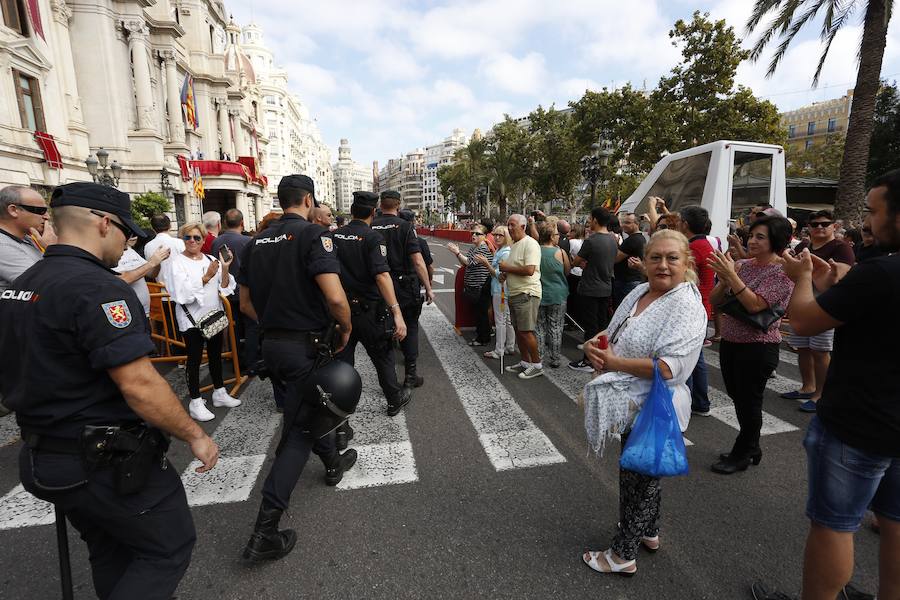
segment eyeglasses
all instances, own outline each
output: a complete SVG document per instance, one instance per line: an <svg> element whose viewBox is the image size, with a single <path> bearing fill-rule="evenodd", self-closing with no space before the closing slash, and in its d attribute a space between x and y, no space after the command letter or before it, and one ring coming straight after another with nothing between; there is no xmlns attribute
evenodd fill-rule
<svg viewBox="0 0 900 600"><path fill-rule="evenodd" d="M483 236L486 234L478 232L473 232L472 236Z"/></svg>
<svg viewBox="0 0 900 600"><path fill-rule="evenodd" d="M110 223L118 229L124 236L126 240L127 240L134 235L130 229L124 225L114 220L107 214L94 210L90 210L91 214L103 218L108 218Z"/></svg>
<svg viewBox="0 0 900 600"><path fill-rule="evenodd" d="M670 227L666 224L659 224L661 225L657 225L657 229L667 229Z"/></svg>
<svg viewBox="0 0 900 600"><path fill-rule="evenodd" d="M493 235L496 237L505 237L505 234L501 233L494 233Z"/></svg>
<svg viewBox="0 0 900 600"><path fill-rule="evenodd" d="M184 235L183 238L184 241L193 241L197 243L198 243L202 242L204 238L202 236L196 235Z"/></svg>
<svg viewBox="0 0 900 600"><path fill-rule="evenodd" d="M34 206L23 204L18 203L14 203L13 205L33 214L40 215L44 215L48 212L49 208L46 206Z"/></svg>
<svg viewBox="0 0 900 600"><path fill-rule="evenodd" d="M825 228L830 226L834 224L833 222L829 221L819 221L817 222L811 222L807 225L812 228Z"/></svg>

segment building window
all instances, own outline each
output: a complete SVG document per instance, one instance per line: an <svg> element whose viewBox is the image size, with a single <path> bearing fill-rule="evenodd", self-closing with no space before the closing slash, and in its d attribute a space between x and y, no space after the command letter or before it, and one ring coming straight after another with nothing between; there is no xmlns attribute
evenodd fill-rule
<svg viewBox="0 0 900 600"><path fill-rule="evenodd" d="M4 24L22 35L29 35L25 25L27 21L22 0L0 0L0 7L2 7L2 15Z"/></svg>
<svg viewBox="0 0 900 600"><path fill-rule="evenodd" d="M805 145L805 150L807 150L811 147L813 146L813 140L806 140Z"/></svg>
<svg viewBox="0 0 900 600"><path fill-rule="evenodd" d="M814 135L815 133L815 125L816 125L814 121L809 121L807 127L807 135Z"/></svg>
<svg viewBox="0 0 900 600"><path fill-rule="evenodd" d="M788 130L788 137L793 139L796 135L796 125L789 125Z"/></svg>
<svg viewBox="0 0 900 600"><path fill-rule="evenodd" d="M13 75L16 86L16 93L22 127L32 131L46 131L40 93L40 88L38 80L13 69Z"/></svg>
<svg viewBox="0 0 900 600"><path fill-rule="evenodd" d="M830 134L836 131L837 119L835 118L830 118L829 117L827 126L827 130Z"/></svg>

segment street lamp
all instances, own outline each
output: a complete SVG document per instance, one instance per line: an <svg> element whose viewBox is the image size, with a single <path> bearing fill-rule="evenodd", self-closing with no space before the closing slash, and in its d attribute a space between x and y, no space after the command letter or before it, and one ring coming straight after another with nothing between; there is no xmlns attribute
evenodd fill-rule
<svg viewBox="0 0 900 600"><path fill-rule="evenodd" d="M160 171L160 176L161 190L163 194L166 198L171 200L174 196L174 186L171 184L168 171L164 166Z"/></svg>
<svg viewBox="0 0 900 600"><path fill-rule="evenodd" d="M592 153L581 158L581 170L582 176L590 185L590 190L591 206L594 206L596 199L596 190L598 181L608 165L610 157L613 153L612 143L605 135L601 134L599 140L591 145Z"/></svg>
<svg viewBox="0 0 900 600"><path fill-rule="evenodd" d="M111 165L108 165L109 155L108 151L101 147L96 154L96 158L91 154L85 161L88 170L94 182L112 187L117 187L121 178L122 168L116 160L113 160Z"/></svg>

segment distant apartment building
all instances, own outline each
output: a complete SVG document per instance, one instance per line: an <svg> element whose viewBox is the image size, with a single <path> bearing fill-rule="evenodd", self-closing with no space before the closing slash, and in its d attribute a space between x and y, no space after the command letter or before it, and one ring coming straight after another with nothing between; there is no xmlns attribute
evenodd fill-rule
<svg viewBox="0 0 900 600"><path fill-rule="evenodd" d="M417 213L421 211L423 207L423 186L424 164L425 153L424 149L417 149L407 153L403 160L400 190L401 198L403 206L412 210Z"/></svg>
<svg viewBox="0 0 900 600"><path fill-rule="evenodd" d="M373 191L373 181L372 172L366 167L352 160L350 142L346 139L341 139L338 154L338 160L333 166L335 194L335 210L344 213L348 213L353 200L352 195L354 191Z"/></svg>
<svg viewBox="0 0 900 600"><path fill-rule="evenodd" d="M813 145L822 143L831 136L838 135L846 135L853 96L853 90L848 90L847 94L840 98L817 102L781 114L781 123L787 132L786 146L795 150L807 149Z"/></svg>
<svg viewBox="0 0 900 600"><path fill-rule="evenodd" d="M387 190L391 190L400 191L402 184L403 158L393 158L388 160L384 167L379 170L377 192L381 193Z"/></svg>
<svg viewBox="0 0 900 600"><path fill-rule="evenodd" d="M461 129L454 129L453 133L441 142L426 147L425 151L423 177L423 197L422 210L442 216L445 211L445 199L441 193L438 171L440 167L452 164L455 153L467 145L467 138Z"/></svg>

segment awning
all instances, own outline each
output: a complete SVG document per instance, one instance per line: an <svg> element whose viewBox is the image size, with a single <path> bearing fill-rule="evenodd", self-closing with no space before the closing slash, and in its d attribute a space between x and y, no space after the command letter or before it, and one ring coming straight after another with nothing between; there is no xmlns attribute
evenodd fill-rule
<svg viewBox="0 0 900 600"><path fill-rule="evenodd" d="M789 209L809 211L811 212L823 210L827 210L831 211L834 210L834 205L830 204L820 204L816 203L806 204L790 203L787 205Z"/></svg>

